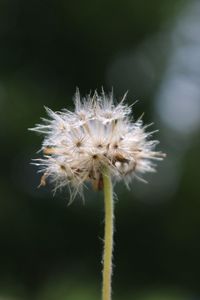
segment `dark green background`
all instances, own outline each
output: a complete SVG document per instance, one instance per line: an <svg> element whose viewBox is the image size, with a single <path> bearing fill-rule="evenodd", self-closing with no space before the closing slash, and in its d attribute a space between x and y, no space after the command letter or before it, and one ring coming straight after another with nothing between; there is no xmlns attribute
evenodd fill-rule
<svg viewBox="0 0 200 300"><path fill-rule="evenodd" d="M94 193L90 188L85 191L85 205L78 199L68 208L69 194L63 193L52 196L51 187L36 189L40 180L36 167L30 165L31 159L37 157L36 151L40 148L42 138L27 130L45 116L44 105L56 110L66 107L73 108L73 95L77 85L83 95L94 89L100 90L102 86L108 92L113 88L118 99L129 89L127 101L131 104L136 100L141 99L134 109L136 118L145 110L144 123L155 121L154 129L161 128L156 138L161 139L160 149L168 153L167 159L158 165L158 173L146 177L149 181L149 186L134 181L129 192L122 183L115 186L118 197L116 203L113 299L171 300L197 299L200 294L200 231L199 152L200 146L198 129L192 135L178 166L179 178L175 184L164 185L175 170L170 167L171 157L179 157L179 150L176 143L184 141L188 138L168 128L154 111L156 94L161 84L170 55L170 46L165 39L168 31L173 30L173 24L188 2L179 0L130 0L126 1L112 0L77 1L51 0L0 0L0 138L1 142L0 253L0 299L5 300L13 299L58 300L91 300L100 299L101 289L101 267L103 228L103 195ZM153 82L140 73L140 64L132 65L116 69L111 66L121 55L125 58L131 54L136 57L141 50L151 54L157 65ZM159 44L159 50L154 37L158 35L165 40ZM142 66L146 70L148 66L144 59ZM166 168L172 174L166 178ZM161 179L162 185L156 184Z"/></svg>

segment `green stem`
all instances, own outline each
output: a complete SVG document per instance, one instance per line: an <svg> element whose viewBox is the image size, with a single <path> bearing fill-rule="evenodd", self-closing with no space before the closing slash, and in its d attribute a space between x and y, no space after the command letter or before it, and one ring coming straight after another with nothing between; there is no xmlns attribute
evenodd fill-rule
<svg viewBox="0 0 200 300"><path fill-rule="evenodd" d="M111 287L112 267L112 263L113 241L113 230L114 224L113 226L114 214L113 195L113 191L111 178L110 174L108 170L105 170L103 176L104 193L105 209L105 222L104 243L103 264L103 281L102 300L111 300Z"/></svg>

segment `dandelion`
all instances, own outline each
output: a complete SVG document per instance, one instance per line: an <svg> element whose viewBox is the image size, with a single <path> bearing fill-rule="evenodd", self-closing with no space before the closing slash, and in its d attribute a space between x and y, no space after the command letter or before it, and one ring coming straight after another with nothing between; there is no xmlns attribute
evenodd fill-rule
<svg viewBox="0 0 200 300"><path fill-rule="evenodd" d="M75 108L74 113L65 109L59 112L54 112L48 108L45 108L50 119L42 119L44 124L37 124L32 130L44 134L44 139L42 145L43 158L34 160L34 164L38 166L39 170L42 174L40 185L45 185L48 179L54 186L54 191L61 189L67 186L70 191L72 201L78 193L83 197L83 190L86 183L91 183L95 190L104 190L105 200L105 230L103 262L103 283L102 300L111 300L112 253L113 249L113 193L112 182L123 180L127 186L134 177L142 181L144 172L155 172L155 161L163 159L165 155L162 152L154 150L159 141L150 139L154 132L146 132L147 126L143 126L142 117L134 122L131 117L132 107L125 103L126 94L118 104L114 104L113 93L106 95L103 90L100 96L96 91L93 95L89 94L86 98L81 99L78 89L74 98Z"/></svg>

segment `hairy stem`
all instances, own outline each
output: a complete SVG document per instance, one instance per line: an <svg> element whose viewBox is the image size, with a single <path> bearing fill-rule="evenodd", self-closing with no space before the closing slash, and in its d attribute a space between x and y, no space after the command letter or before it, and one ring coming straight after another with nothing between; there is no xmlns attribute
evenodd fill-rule
<svg viewBox="0 0 200 300"><path fill-rule="evenodd" d="M103 281L102 300L111 300L111 287L112 267L112 263L113 241L113 229L114 213L113 192L112 183L109 171L105 169L103 176L104 195L105 207L105 222L104 243L103 264Z"/></svg>

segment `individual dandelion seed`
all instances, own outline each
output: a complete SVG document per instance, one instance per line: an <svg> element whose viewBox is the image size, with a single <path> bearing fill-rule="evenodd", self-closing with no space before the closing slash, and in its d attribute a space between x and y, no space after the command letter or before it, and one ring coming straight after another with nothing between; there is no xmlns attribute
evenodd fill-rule
<svg viewBox="0 0 200 300"><path fill-rule="evenodd" d="M135 177L144 182L143 174L147 172L155 172L155 160L161 160L165 157L164 153L154 150L159 141L150 139L154 132L147 132L146 130L149 126L143 126L142 117L134 122L131 117L132 109L125 102L126 94L118 104L114 103L113 93L106 95L103 90L101 96L96 92L92 95L90 94L81 100L78 88L74 98L75 108L74 113L65 109L59 112L54 112L48 108L46 108L49 119L42 119L44 124L38 124L30 130L44 134L44 139L42 144L43 158L35 159L34 164L38 166L39 170L42 174L40 186L45 184L48 179L54 184L54 190L61 189L67 186L70 191L72 201L78 193L83 197L83 186L89 181L96 190L104 190L105 198L105 238L103 260L103 283L102 300L111 300L112 250L113 252L113 198L112 181L117 181L122 180L128 185L131 180Z"/></svg>

